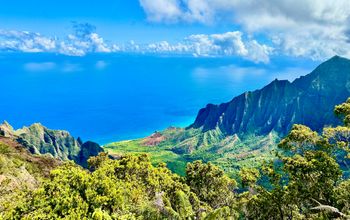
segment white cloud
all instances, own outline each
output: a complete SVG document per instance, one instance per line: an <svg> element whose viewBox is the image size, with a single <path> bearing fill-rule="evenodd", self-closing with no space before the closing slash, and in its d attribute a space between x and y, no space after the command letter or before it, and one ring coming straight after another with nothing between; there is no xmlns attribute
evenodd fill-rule
<svg viewBox="0 0 350 220"><path fill-rule="evenodd" d="M224 54L229 55L235 54L243 56L245 56L249 53L245 45L242 40L242 33L238 31L234 31L236 32L229 32L222 34L215 34L210 36L213 40L214 45L217 45Z"/></svg>
<svg viewBox="0 0 350 220"><path fill-rule="evenodd" d="M0 49L3 50L10 51L14 51L18 50L26 52L35 52L52 51L56 48L56 44L54 39L46 37L43 36L38 33L34 33L25 31L12 31L0 30Z"/></svg>
<svg viewBox="0 0 350 220"><path fill-rule="evenodd" d="M216 14L214 8L220 5L217 3L223 0L212 1L210 0L140 0L140 3L147 15L150 21L161 22L174 22L181 21L194 22L211 23L213 19Z"/></svg>
<svg viewBox="0 0 350 220"><path fill-rule="evenodd" d="M310 57L313 59L322 60L336 54L344 56L350 57L350 9L350 0L336 0L332 1L326 0L238 0L175 0L173 6L177 12L171 14L172 21L185 22L197 22L206 24L215 23L220 23L221 21L230 22L235 25L239 25L246 31L251 34L261 34L271 39L279 40L277 44L271 47L277 47L280 54L299 57ZM159 7L157 11L153 11L152 16L158 19L149 19L158 22L167 22L167 11ZM153 1L143 1L142 6L148 16L150 16L148 4ZM159 5L168 0L157 0ZM252 47L256 46L252 40Z"/></svg>
<svg viewBox="0 0 350 220"><path fill-rule="evenodd" d="M99 36L96 32L96 27L90 24L86 23L73 23L74 34L68 35L66 40L61 43L60 52L64 54L71 55L75 55L79 56L84 55L87 53L95 52L102 53L107 53L113 51L106 43L105 45L103 38Z"/></svg>
<svg viewBox="0 0 350 220"><path fill-rule="evenodd" d="M184 41L173 44L169 44L168 42L164 41L157 43L153 43L149 45L143 50L147 52L164 53L186 54L193 55L197 57L202 56L210 56L214 57L221 56L233 56L242 57L251 61L259 63L259 62L268 63L269 61L269 57L272 53L273 49L265 44L260 44L255 40L249 40L243 39L243 34L238 31L233 32L228 32L221 34L206 35L202 34L196 35L192 35L184 39Z"/></svg>
<svg viewBox="0 0 350 220"><path fill-rule="evenodd" d="M314 60L322 60L326 58L330 57L334 55L339 55L347 57L350 57L350 45L347 41L346 36L341 32L334 30L333 34L327 33L320 29L316 30L308 31L299 30L295 29L294 33L288 32L281 34L276 34L273 36L273 40L276 46L280 49L280 53L290 56L301 57L306 57L310 58Z"/></svg>
<svg viewBox="0 0 350 220"><path fill-rule="evenodd" d="M0 30L0 51L10 51L33 52L55 52L68 55L78 56L82 56L87 53L91 53L95 52L100 53L106 53L114 51L118 48L114 45L111 47L104 42L103 38L98 35L95 31L95 27L89 24L85 23L74 23L73 26L74 34L69 34L65 39L61 40L56 37L47 37L40 34L26 31L14 31Z"/></svg>
<svg viewBox="0 0 350 220"><path fill-rule="evenodd" d="M192 55L197 57L202 56L218 57L223 56L237 56L257 63L261 62L268 63L273 50L269 45L262 44L250 38L248 40L241 31L236 31L210 35L198 34L189 36L178 42L172 43L165 41L155 42L147 44L138 44L132 40L123 45L111 44L105 43L103 38L99 36L99 34L95 32L96 28L90 24L84 23L82 24L74 23L74 33L68 35L63 40L56 37L47 37L40 34L24 31L8 31L0 30L0 51L40 52L50 52L74 56L83 56L89 53L108 53L115 52L165 54L170 55Z"/></svg>
<svg viewBox="0 0 350 220"><path fill-rule="evenodd" d="M167 1L161 0L140 0L141 5L145 10L148 16L148 19L152 21L159 21L174 22L178 20L182 13L180 9L179 1L177 0L165 0Z"/></svg>
<svg viewBox="0 0 350 220"><path fill-rule="evenodd" d="M265 63L269 63L269 57L272 53L273 49L267 45L258 43L256 40L244 38L243 32L237 31L230 32L208 35L202 34L191 35L178 42L172 43L165 41L155 42L147 44L139 44L132 40L123 45L110 44L106 44L103 39L95 31L95 27L89 24L74 24L74 33L68 35L63 40L56 37L46 37L39 34L23 31L8 31L0 30L0 51L40 52L50 52L63 54L73 56L83 56L89 53L108 53L115 52L163 54L172 55L192 55L196 57L205 56L215 57L222 56L237 56L257 63L261 62Z"/></svg>
<svg viewBox="0 0 350 220"><path fill-rule="evenodd" d="M158 19L150 19L156 21L163 21L170 17L175 21L200 22L204 23L222 19L235 19L235 22L243 24L250 29L260 29L281 27L282 28L294 26L303 23L333 24L334 25L341 24L347 19L350 14L349 10L350 4L349 0L336 0L332 1L324 0L236 0L140 0L141 5L148 16L155 17Z"/></svg>

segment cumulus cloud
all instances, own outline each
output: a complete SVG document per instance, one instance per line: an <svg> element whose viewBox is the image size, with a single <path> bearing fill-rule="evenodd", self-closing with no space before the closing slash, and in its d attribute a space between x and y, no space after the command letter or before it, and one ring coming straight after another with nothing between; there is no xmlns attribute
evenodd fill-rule
<svg viewBox="0 0 350 220"><path fill-rule="evenodd" d="M64 54L71 55L84 55L87 53L95 52L102 53L107 53L113 51L106 43L105 45L103 38L99 36L96 32L96 27L88 23L73 23L74 34L70 34L65 41L61 42L60 47L60 52Z"/></svg>
<svg viewBox="0 0 350 220"><path fill-rule="evenodd" d="M333 1L323 0L250 0L243 1L239 0L140 0L141 5L148 16L152 20L161 22L171 17L172 20L194 22L194 21L204 23L222 19L233 19L237 22L243 24L250 29L281 28L289 27L297 25L301 23L326 24L342 24L349 16L350 1L346 0L337 0Z"/></svg>
<svg viewBox="0 0 350 220"><path fill-rule="evenodd" d="M243 33L239 31L228 32L219 34L206 35L202 34L191 35L178 42L172 43L165 41L155 42L147 44L139 44L132 40L123 45L111 44L105 43L103 38L96 32L96 27L86 23L74 23L73 28L74 32L63 39L59 39L56 37L47 37L40 34L24 31L8 31L0 30L0 51L40 52L50 52L74 56L83 56L89 53L109 53L114 52L162 54L173 55L192 55L198 57L209 56L209 57L232 56L240 57L257 63L261 62L265 63L269 63L269 58L273 51L272 47L260 43L255 40L245 38Z"/></svg>
<svg viewBox="0 0 350 220"><path fill-rule="evenodd" d="M251 34L257 33L265 35L276 43L273 47L278 47L279 52L290 56L303 57L310 57L317 60L326 58L336 54L344 56L350 57L349 51L350 25L349 19L350 17L350 1L346 0L336 0L334 1L322 0L247 0L243 1L239 0L172 0L172 10L177 12L171 14L171 20L178 22L195 22L207 24L211 23L230 22L241 25L244 30ZM149 7L152 1L139 0L150 21L169 22L167 11L160 7L151 12ZM158 4L162 4L162 2L168 2L168 0L157 0ZM250 46L255 47L254 42Z"/></svg>
<svg viewBox="0 0 350 220"><path fill-rule="evenodd" d="M251 40L243 39L243 34L239 31L232 32L228 32L220 34L204 35L205 34L191 35L183 40L185 41L174 44L169 44L168 42L164 41L157 43L148 44L147 51L151 52L164 53L168 53L191 54L197 57L204 56L210 56L214 57L221 56L233 56L242 57L249 60L259 63L259 62L268 63L270 55L273 53L273 48L268 46L264 44L260 44L255 40Z"/></svg>
<svg viewBox="0 0 350 220"><path fill-rule="evenodd" d="M266 63L269 62L269 55L272 53L273 49L268 46L263 44L259 44L256 40L242 40L242 33L238 31L234 32L229 32L221 34L205 35L193 35L189 37L189 41L191 41L193 45L196 55L200 56L206 55L237 56L246 58L255 62L262 62Z"/></svg>
<svg viewBox="0 0 350 220"><path fill-rule="evenodd" d="M101 37L95 32L96 28L92 25L87 23L73 23L73 29L74 33L67 36L66 39L59 39L56 37L48 37L44 36L39 33L35 33L26 31L6 30L0 30L0 51L10 51L33 52L54 52L68 55L81 56L91 52L106 53L119 49L114 45L110 46L105 43L102 37Z"/></svg>
<svg viewBox="0 0 350 220"><path fill-rule="evenodd" d="M56 47L56 43L54 39L43 36L38 33L34 33L25 31L13 31L0 30L0 49L7 51L16 51L18 50L26 52L34 52L53 51Z"/></svg>

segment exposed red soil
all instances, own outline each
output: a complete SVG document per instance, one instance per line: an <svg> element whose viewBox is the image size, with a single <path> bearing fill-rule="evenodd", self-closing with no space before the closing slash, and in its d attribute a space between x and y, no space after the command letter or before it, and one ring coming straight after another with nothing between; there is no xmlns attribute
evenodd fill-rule
<svg viewBox="0 0 350 220"><path fill-rule="evenodd" d="M150 136L145 138L142 143L143 144L146 146L155 146L164 141L165 139L166 141L166 137L164 136L159 132L156 132Z"/></svg>

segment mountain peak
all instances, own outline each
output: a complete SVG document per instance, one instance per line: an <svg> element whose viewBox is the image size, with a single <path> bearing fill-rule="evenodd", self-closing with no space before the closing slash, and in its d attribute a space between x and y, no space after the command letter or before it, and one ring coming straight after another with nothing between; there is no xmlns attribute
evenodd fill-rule
<svg viewBox="0 0 350 220"><path fill-rule="evenodd" d="M340 55L335 55L328 60L335 60L344 59L349 60L347 58L339 56Z"/></svg>
<svg viewBox="0 0 350 220"><path fill-rule="evenodd" d="M2 126L10 129L13 130L13 128L5 119L2 124L0 126Z"/></svg>
<svg viewBox="0 0 350 220"><path fill-rule="evenodd" d="M6 121L5 121L1 124L0 125L0 136L2 136L9 137L14 135L14 130L12 126Z"/></svg>
<svg viewBox="0 0 350 220"><path fill-rule="evenodd" d="M347 58L336 55L332 57L319 65L319 67L331 65L335 65L336 66L340 64L338 63L350 63L350 60ZM317 67L316 70L318 69Z"/></svg>

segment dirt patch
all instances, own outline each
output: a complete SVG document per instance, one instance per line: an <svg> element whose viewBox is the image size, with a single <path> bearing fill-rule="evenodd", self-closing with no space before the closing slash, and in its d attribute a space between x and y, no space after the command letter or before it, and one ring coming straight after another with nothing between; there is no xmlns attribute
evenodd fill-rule
<svg viewBox="0 0 350 220"><path fill-rule="evenodd" d="M150 136L145 138L142 143L143 145L148 146L155 146L166 140L166 137L159 132L156 132Z"/></svg>

